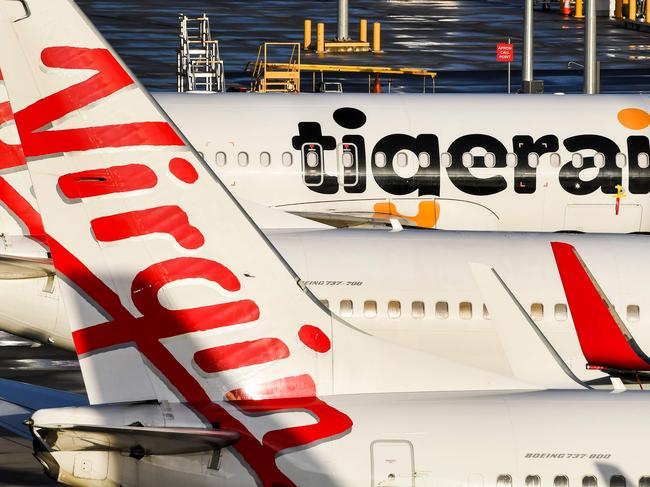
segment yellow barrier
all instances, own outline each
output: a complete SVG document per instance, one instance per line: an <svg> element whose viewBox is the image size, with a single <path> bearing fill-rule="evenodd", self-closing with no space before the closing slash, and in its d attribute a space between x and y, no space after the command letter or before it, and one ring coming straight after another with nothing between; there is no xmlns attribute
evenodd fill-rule
<svg viewBox="0 0 650 487"><path fill-rule="evenodd" d="M373 49L371 49L375 52L380 52L381 50L381 30L380 23L378 22L374 22L373 27Z"/></svg>
<svg viewBox="0 0 650 487"><path fill-rule="evenodd" d="M583 0L576 0L575 3L575 18L582 18L584 17L583 10Z"/></svg>
<svg viewBox="0 0 650 487"><path fill-rule="evenodd" d="M367 21L366 19L362 19L360 20L359 41L362 42L367 42Z"/></svg>
<svg viewBox="0 0 650 487"><path fill-rule="evenodd" d="M311 49L312 39L312 21L309 19L305 19L304 22L304 43L303 47L306 51L307 50Z"/></svg>
<svg viewBox="0 0 650 487"><path fill-rule="evenodd" d="M636 4L636 0L631 0L629 3L629 13L628 17L630 21L635 21L636 19L636 9L637 5Z"/></svg>
<svg viewBox="0 0 650 487"><path fill-rule="evenodd" d="M325 32L324 23L318 23L317 26L317 53L324 53L325 49Z"/></svg>
<svg viewBox="0 0 650 487"><path fill-rule="evenodd" d="M615 9L615 17L618 21L623 19L623 0L616 0Z"/></svg>

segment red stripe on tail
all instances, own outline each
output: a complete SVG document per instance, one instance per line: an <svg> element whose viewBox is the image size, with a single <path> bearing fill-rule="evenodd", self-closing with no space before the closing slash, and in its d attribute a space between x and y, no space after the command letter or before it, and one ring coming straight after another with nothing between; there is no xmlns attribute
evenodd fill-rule
<svg viewBox="0 0 650 487"><path fill-rule="evenodd" d="M589 365L613 369L636 370L648 370L650 365L639 358L626 339L613 314L606 302L606 298L581 261L574 247L565 243L553 242L551 245L571 312L582 351Z"/></svg>

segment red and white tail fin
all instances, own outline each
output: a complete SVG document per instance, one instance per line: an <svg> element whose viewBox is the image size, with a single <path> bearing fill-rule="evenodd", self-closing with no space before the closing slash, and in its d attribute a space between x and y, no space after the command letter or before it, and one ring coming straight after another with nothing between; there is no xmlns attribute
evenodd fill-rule
<svg viewBox="0 0 650 487"><path fill-rule="evenodd" d="M563 285L581 348L589 367L599 369L623 371L650 371L650 359L640 348L575 248L569 244L552 241L552 248Z"/></svg>
<svg viewBox="0 0 650 487"><path fill-rule="evenodd" d="M31 192L32 185L22 148L16 128L12 109L5 86L4 79L0 71L0 229L0 233L7 235L20 235L31 236L42 241L44 237L44 231L40 215L36 208L36 202Z"/></svg>

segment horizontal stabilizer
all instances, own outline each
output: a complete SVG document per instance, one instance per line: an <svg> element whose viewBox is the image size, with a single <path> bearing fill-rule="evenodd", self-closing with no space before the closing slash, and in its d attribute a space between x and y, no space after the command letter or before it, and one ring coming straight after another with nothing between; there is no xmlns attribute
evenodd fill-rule
<svg viewBox="0 0 650 487"><path fill-rule="evenodd" d="M582 351L590 368L621 371L650 371L650 359L640 348L588 268L574 247L565 243L551 242L552 248Z"/></svg>
<svg viewBox="0 0 650 487"><path fill-rule="evenodd" d="M130 426L122 427L87 425L59 425L51 427L40 425L37 429L38 434L53 449L65 451L73 451L110 450L142 455L180 455L219 449L229 446L236 442L240 437L239 432L197 428L177 428ZM54 443L49 442L50 437L54 439Z"/></svg>
<svg viewBox="0 0 650 487"><path fill-rule="evenodd" d="M28 428L23 423L36 410L45 408L88 405L87 398L82 395L60 391L44 387L4 379L0 379L0 426L24 438L31 438Z"/></svg>
<svg viewBox="0 0 650 487"><path fill-rule="evenodd" d="M588 387L575 376L505 283L494 269L482 264L470 264L475 279L483 295L515 378L549 388L565 388Z"/></svg>
<svg viewBox="0 0 650 487"><path fill-rule="evenodd" d="M14 256L0 255L0 280L7 280L30 279L52 276L56 273L51 259L31 257L18 257Z"/></svg>
<svg viewBox="0 0 650 487"><path fill-rule="evenodd" d="M392 221L397 220L402 227L411 228L420 228L414 221L405 217L386 214L373 213L351 212L330 213L310 211L312 212L302 211L300 212L292 212L294 215L317 222L330 227L342 228L361 227L376 227L385 228L393 226Z"/></svg>

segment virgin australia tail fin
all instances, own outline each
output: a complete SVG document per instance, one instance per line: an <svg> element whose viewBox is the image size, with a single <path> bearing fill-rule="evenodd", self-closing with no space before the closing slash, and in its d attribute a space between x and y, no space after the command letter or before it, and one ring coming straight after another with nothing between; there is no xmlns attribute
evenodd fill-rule
<svg viewBox="0 0 650 487"><path fill-rule="evenodd" d="M0 214L0 232L6 235L20 235L31 236L43 242L44 232L40 215L37 210L35 200L31 193L31 182L22 148L15 125L13 113L2 74L0 71L0 204L6 215Z"/></svg>

